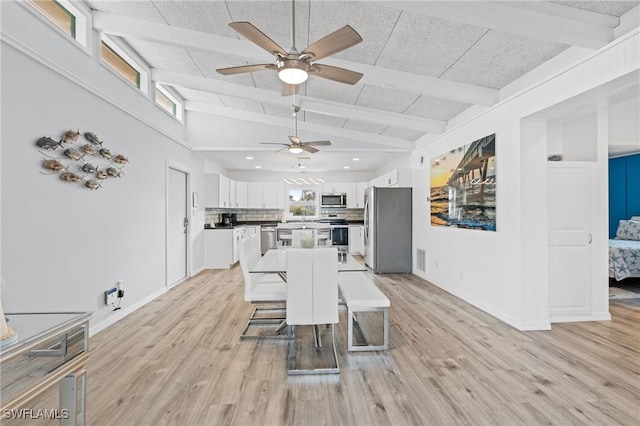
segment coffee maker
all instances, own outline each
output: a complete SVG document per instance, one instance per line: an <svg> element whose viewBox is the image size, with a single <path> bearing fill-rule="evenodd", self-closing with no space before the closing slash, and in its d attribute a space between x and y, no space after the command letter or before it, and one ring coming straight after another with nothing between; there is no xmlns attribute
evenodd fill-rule
<svg viewBox="0 0 640 426"><path fill-rule="evenodd" d="M221 222L223 226L235 226L237 223L237 214L235 213L225 213L221 214Z"/></svg>

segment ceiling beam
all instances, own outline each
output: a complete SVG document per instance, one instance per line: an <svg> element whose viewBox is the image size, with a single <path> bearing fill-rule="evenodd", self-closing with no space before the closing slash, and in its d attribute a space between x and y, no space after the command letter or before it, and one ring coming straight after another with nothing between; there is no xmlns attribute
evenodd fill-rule
<svg viewBox="0 0 640 426"><path fill-rule="evenodd" d="M298 130L303 130L320 134L354 140L408 151L414 148L414 142L408 140L354 130L324 125L302 121L298 121ZM253 122L281 127L291 129L291 118L276 117L272 116L208 104L190 101L185 101L185 108L186 110Z"/></svg>
<svg viewBox="0 0 640 426"><path fill-rule="evenodd" d="M422 132L441 133L445 131L447 123L443 121L396 113L358 106L345 104L306 96L298 96L296 101L302 110L332 116L380 124ZM242 85L160 69L152 69L152 80L164 84L220 94L286 107L290 107L292 102L290 97L283 97L279 92Z"/></svg>
<svg viewBox="0 0 640 426"><path fill-rule="evenodd" d="M172 26L101 12L93 11L93 27L103 32L121 37L138 39L190 49L195 48L249 59L260 63L273 62L275 58L249 41L230 38L209 33ZM499 92L494 89L430 77L332 58L326 58L321 61L327 64L355 70L364 73L363 83L385 88L389 88L471 104L491 106L499 100Z"/></svg>
<svg viewBox="0 0 640 426"><path fill-rule="evenodd" d="M440 18L462 23L475 25L508 33L518 34L542 40L595 49L600 48L614 39L614 28L618 23L602 15L599 20L597 16L602 14L589 13L576 8L572 15L569 7L557 8L549 7L541 8L533 6L512 5L520 2L456 1L385 1L377 4L386 7Z"/></svg>

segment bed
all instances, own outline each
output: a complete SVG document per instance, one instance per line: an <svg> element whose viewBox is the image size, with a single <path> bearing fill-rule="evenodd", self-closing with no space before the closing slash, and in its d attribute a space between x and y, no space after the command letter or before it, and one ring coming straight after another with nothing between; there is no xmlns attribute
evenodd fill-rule
<svg viewBox="0 0 640 426"><path fill-rule="evenodd" d="M609 276L617 281L632 277L640 277L640 216L635 216L628 220L620 220L615 239L609 240Z"/></svg>

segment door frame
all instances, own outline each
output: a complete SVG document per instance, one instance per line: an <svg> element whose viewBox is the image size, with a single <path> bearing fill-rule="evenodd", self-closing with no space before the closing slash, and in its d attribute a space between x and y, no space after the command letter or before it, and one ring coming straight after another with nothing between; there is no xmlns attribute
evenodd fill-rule
<svg viewBox="0 0 640 426"><path fill-rule="evenodd" d="M192 229L193 215L191 214L190 195L192 192L192 173L190 168L182 164L167 159L165 170L165 284L166 288L171 288L180 284L193 275L192 258ZM185 264L186 277L178 282L172 283L168 283L168 243L169 223L168 219L169 213L169 169L173 169L182 172L186 174L186 183L185 210L189 216L189 225L187 229L186 244L186 266Z"/></svg>

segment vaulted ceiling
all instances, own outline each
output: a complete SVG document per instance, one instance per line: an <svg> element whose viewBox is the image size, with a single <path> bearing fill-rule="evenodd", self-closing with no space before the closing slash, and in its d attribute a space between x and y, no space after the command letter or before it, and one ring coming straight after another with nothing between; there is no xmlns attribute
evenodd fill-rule
<svg viewBox="0 0 640 426"><path fill-rule="evenodd" d="M286 151L275 154L277 146L260 143L286 143L293 132L292 104L299 105L298 134L302 140L331 140L332 145L305 157L310 170L324 171L341 169L356 154L364 158L351 169L371 169L383 162L406 154L420 141L445 131L450 121L466 111L478 111L499 102L501 89L573 46L595 50L614 39L614 30L623 14L638 6L639 1L470 2L402 1L336 1L298 0L295 4L296 47L300 50L348 23L364 38L361 43L318 62L364 73L363 79L353 86L311 76L295 96L281 96L281 83L273 70L226 76L217 73L215 69L257 63L274 63L274 56L237 34L228 24L234 21L249 21L286 50L291 46L291 1L160 1L92 1L94 27L110 35L119 37L150 65L152 79L172 87L186 102L189 144L229 169L252 169L244 157L253 156L268 170L284 170L301 161Z"/></svg>

